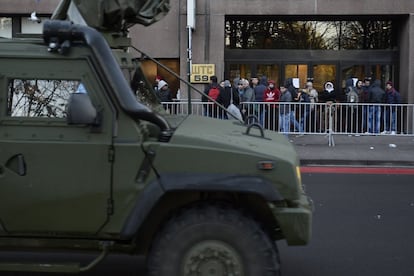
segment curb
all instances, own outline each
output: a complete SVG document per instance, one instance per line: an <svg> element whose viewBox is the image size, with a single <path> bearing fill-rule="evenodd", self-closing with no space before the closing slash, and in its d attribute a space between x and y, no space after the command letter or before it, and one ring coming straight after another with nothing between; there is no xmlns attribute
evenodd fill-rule
<svg viewBox="0 0 414 276"><path fill-rule="evenodd" d="M319 160L307 159L300 159L300 165L303 166L367 166L390 167L414 167L414 161L403 161L399 160L395 161L385 160L347 160L325 159Z"/></svg>

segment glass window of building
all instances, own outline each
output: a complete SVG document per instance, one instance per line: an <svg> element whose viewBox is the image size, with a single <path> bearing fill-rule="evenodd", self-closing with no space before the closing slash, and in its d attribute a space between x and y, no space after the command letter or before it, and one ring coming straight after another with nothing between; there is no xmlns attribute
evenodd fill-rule
<svg viewBox="0 0 414 276"><path fill-rule="evenodd" d="M21 32L24 34L41 34L43 30L43 22L48 18L38 18L42 21L40 22L32 21L27 18L22 18L21 25Z"/></svg>
<svg viewBox="0 0 414 276"><path fill-rule="evenodd" d="M292 49L337 50L360 49L392 49L394 45L392 37L393 33L393 22L389 20L378 21L368 20L336 21L285 21L274 19L263 20L259 21L247 17L227 16L225 23L225 38L226 48L231 49Z"/></svg>
<svg viewBox="0 0 414 276"><path fill-rule="evenodd" d="M8 17L0 17L0 37L11 38L12 36L12 18Z"/></svg>

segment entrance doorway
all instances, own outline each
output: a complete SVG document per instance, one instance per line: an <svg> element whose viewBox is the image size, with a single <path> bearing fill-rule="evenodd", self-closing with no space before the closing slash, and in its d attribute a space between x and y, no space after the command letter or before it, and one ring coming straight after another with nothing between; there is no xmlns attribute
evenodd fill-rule
<svg viewBox="0 0 414 276"><path fill-rule="evenodd" d="M314 86L318 92L322 92L324 83L328 81L334 83L336 89L342 90L345 86L346 79L351 78L363 79L368 76L374 79L380 79L383 85L389 80L393 81L398 88L398 81L396 69L398 66L398 52L393 50L378 50L374 51L366 50L338 51L332 51L282 50L236 50L225 50L225 78L231 80L235 78L246 78L266 76L268 80L274 80L278 86L288 78L299 78L299 87L305 87L305 83L309 78L313 79Z"/></svg>

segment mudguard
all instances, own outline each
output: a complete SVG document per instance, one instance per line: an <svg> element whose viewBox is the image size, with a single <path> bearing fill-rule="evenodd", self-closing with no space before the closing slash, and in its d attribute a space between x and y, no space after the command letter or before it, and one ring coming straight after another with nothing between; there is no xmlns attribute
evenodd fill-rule
<svg viewBox="0 0 414 276"><path fill-rule="evenodd" d="M253 194L258 195L267 201L273 202L283 200L283 198L270 181L256 176L246 176L231 174L189 174L166 174L162 175L157 179L149 184L140 195L121 232L121 239L130 239L135 235L147 216L156 205L159 199L166 193L174 191L220 191Z"/></svg>

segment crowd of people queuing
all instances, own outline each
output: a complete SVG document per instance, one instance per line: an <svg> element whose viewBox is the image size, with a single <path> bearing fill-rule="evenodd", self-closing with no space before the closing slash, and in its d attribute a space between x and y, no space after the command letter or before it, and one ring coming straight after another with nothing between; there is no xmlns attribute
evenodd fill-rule
<svg viewBox="0 0 414 276"><path fill-rule="evenodd" d="M223 80L219 83L216 76L211 76L209 85L205 89L202 101L207 103L212 98L226 108L232 103L239 108L244 119L249 115L256 115L261 125L266 128L282 132L286 134L292 130L300 135L308 131L319 131L323 128L327 132L327 121L332 113L328 113L328 108L322 108L318 103L324 103L327 107L339 108L335 103L345 102L351 103L341 108L348 108L347 116L353 129L347 131L358 132L364 132L368 134L378 134L383 126L382 134L396 134L396 104L401 103L400 93L395 88L391 81L386 82L384 90L381 86L381 81L377 79L373 81L367 77L363 81L350 78L346 81L344 89L335 89L333 82L327 81L323 87L323 91L318 92L314 87L312 79L308 79L304 88L296 88L291 77L278 85L274 80L268 80L266 76L258 78L254 77L249 80L242 78L235 78L232 83L228 80ZM228 120L227 112L212 105L205 105L204 115ZM254 102L260 102L265 104L254 104ZM296 105L295 102L304 104ZM308 122L319 122L314 124ZM386 106L381 104L391 104ZM358 105L362 103L367 105Z"/></svg>

